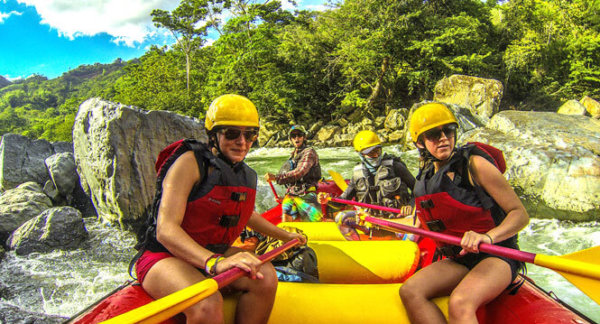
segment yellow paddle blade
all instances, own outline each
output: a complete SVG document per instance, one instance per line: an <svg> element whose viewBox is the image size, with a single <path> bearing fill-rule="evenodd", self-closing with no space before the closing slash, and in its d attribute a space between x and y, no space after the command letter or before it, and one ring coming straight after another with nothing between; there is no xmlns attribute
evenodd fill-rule
<svg viewBox="0 0 600 324"><path fill-rule="evenodd" d="M343 176L340 174L332 170L329 170L328 172L337 186L343 191L345 191L348 186Z"/></svg>
<svg viewBox="0 0 600 324"><path fill-rule="evenodd" d="M184 310L216 292L218 289L218 283L213 279L207 279L157 300L101 323L109 324L150 323L160 323L176 315Z"/></svg>
<svg viewBox="0 0 600 324"><path fill-rule="evenodd" d="M600 264L597 263L600 258L600 246L596 246L588 249L583 250L562 256L556 256L536 255L534 264L542 266L556 271L593 300L600 305Z"/></svg>

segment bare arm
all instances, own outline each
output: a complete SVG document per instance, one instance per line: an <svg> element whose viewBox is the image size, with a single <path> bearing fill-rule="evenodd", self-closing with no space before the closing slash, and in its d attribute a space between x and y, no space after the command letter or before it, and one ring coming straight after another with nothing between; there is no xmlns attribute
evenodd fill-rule
<svg viewBox="0 0 600 324"><path fill-rule="evenodd" d="M174 255L199 268L203 268L206 261L213 253L197 243L185 232L181 226L184 216L187 204L187 200L192 189L195 184L200 181L200 175L195 157L193 151L189 151L180 156L169 169L163 182L163 191L159 208L157 222L157 240Z"/></svg>
<svg viewBox="0 0 600 324"><path fill-rule="evenodd" d="M500 224L486 233L489 237L483 234L471 235L472 244L476 246L481 242L492 243L497 243L512 237L529 224L529 217L527 212L521 201L507 181L497 168L483 157L474 155L470 159L470 171L471 179L474 183L479 185L491 196L506 213L506 217ZM463 243L467 235L475 232L467 232L463 238Z"/></svg>

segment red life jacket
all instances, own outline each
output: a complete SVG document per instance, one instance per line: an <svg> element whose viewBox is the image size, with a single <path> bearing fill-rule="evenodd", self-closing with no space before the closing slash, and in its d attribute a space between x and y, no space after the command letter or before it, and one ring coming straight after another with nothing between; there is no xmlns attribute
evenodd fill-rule
<svg viewBox="0 0 600 324"><path fill-rule="evenodd" d="M138 244L137 248L144 247L153 251L167 250L156 240L156 220L158 208L162 194L162 183L169 168L179 156L188 151L192 150L196 157L201 177L201 182L195 186L189 196L182 224L182 228L199 244L210 249L210 245L231 245L244 229L254 209L257 179L256 172L242 162L232 166L221 159L214 156L206 145L191 139L186 139L171 144L160 153L155 166L157 173L157 191L152 211L149 216L145 238Z"/></svg>
<svg viewBox="0 0 600 324"><path fill-rule="evenodd" d="M466 232L470 230L480 233L484 233L500 224L506 215L494 200L478 185L472 186L468 178L468 167L469 157L474 154L481 156L497 166L500 164L505 166L501 151L486 144L487 150L483 150L478 143L470 143L462 147L457 148L450 161L436 172L432 164L428 169L420 171L415 186L415 196L416 214L424 228L433 231L461 237ZM497 162L487 151L500 152L501 161ZM452 181L446 174L454 171L454 178ZM438 247L443 247L447 245L438 242Z"/></svg>

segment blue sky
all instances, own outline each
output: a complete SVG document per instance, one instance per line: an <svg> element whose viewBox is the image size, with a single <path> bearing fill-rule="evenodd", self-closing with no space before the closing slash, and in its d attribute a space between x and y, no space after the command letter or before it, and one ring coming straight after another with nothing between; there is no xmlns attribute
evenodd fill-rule
<svg viewBox="0 0 600 324"><path fill-rule="evenodd" d="M0 0L0 75L10 80L27 77L37 73L50 78L58 77L67 71L83 64L110 63L119 58L126 60L141 56L151 44L160 46L172 43L167 30L155 28L152 23L150 13L154 9L172 10L178 6L180 0ZM325 0L297 0L298 7L316 10L322 9Z"/></svg>

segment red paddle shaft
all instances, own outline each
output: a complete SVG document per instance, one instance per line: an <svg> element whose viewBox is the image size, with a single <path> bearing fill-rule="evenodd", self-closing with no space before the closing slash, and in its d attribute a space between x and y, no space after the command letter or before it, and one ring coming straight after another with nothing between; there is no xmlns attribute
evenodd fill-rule
<svg viewBox="0 0 600 324"><path fill-rule="evenodd" d="M240 278L246 274L246 272L237 267L228 270L212 278L218 283L219 288L225 287L232 282ZM300 243L299 239L294 239L287 242L281 246L262 255L258 257L263 263L269 262L280 254L292 248Z"/></svg>

